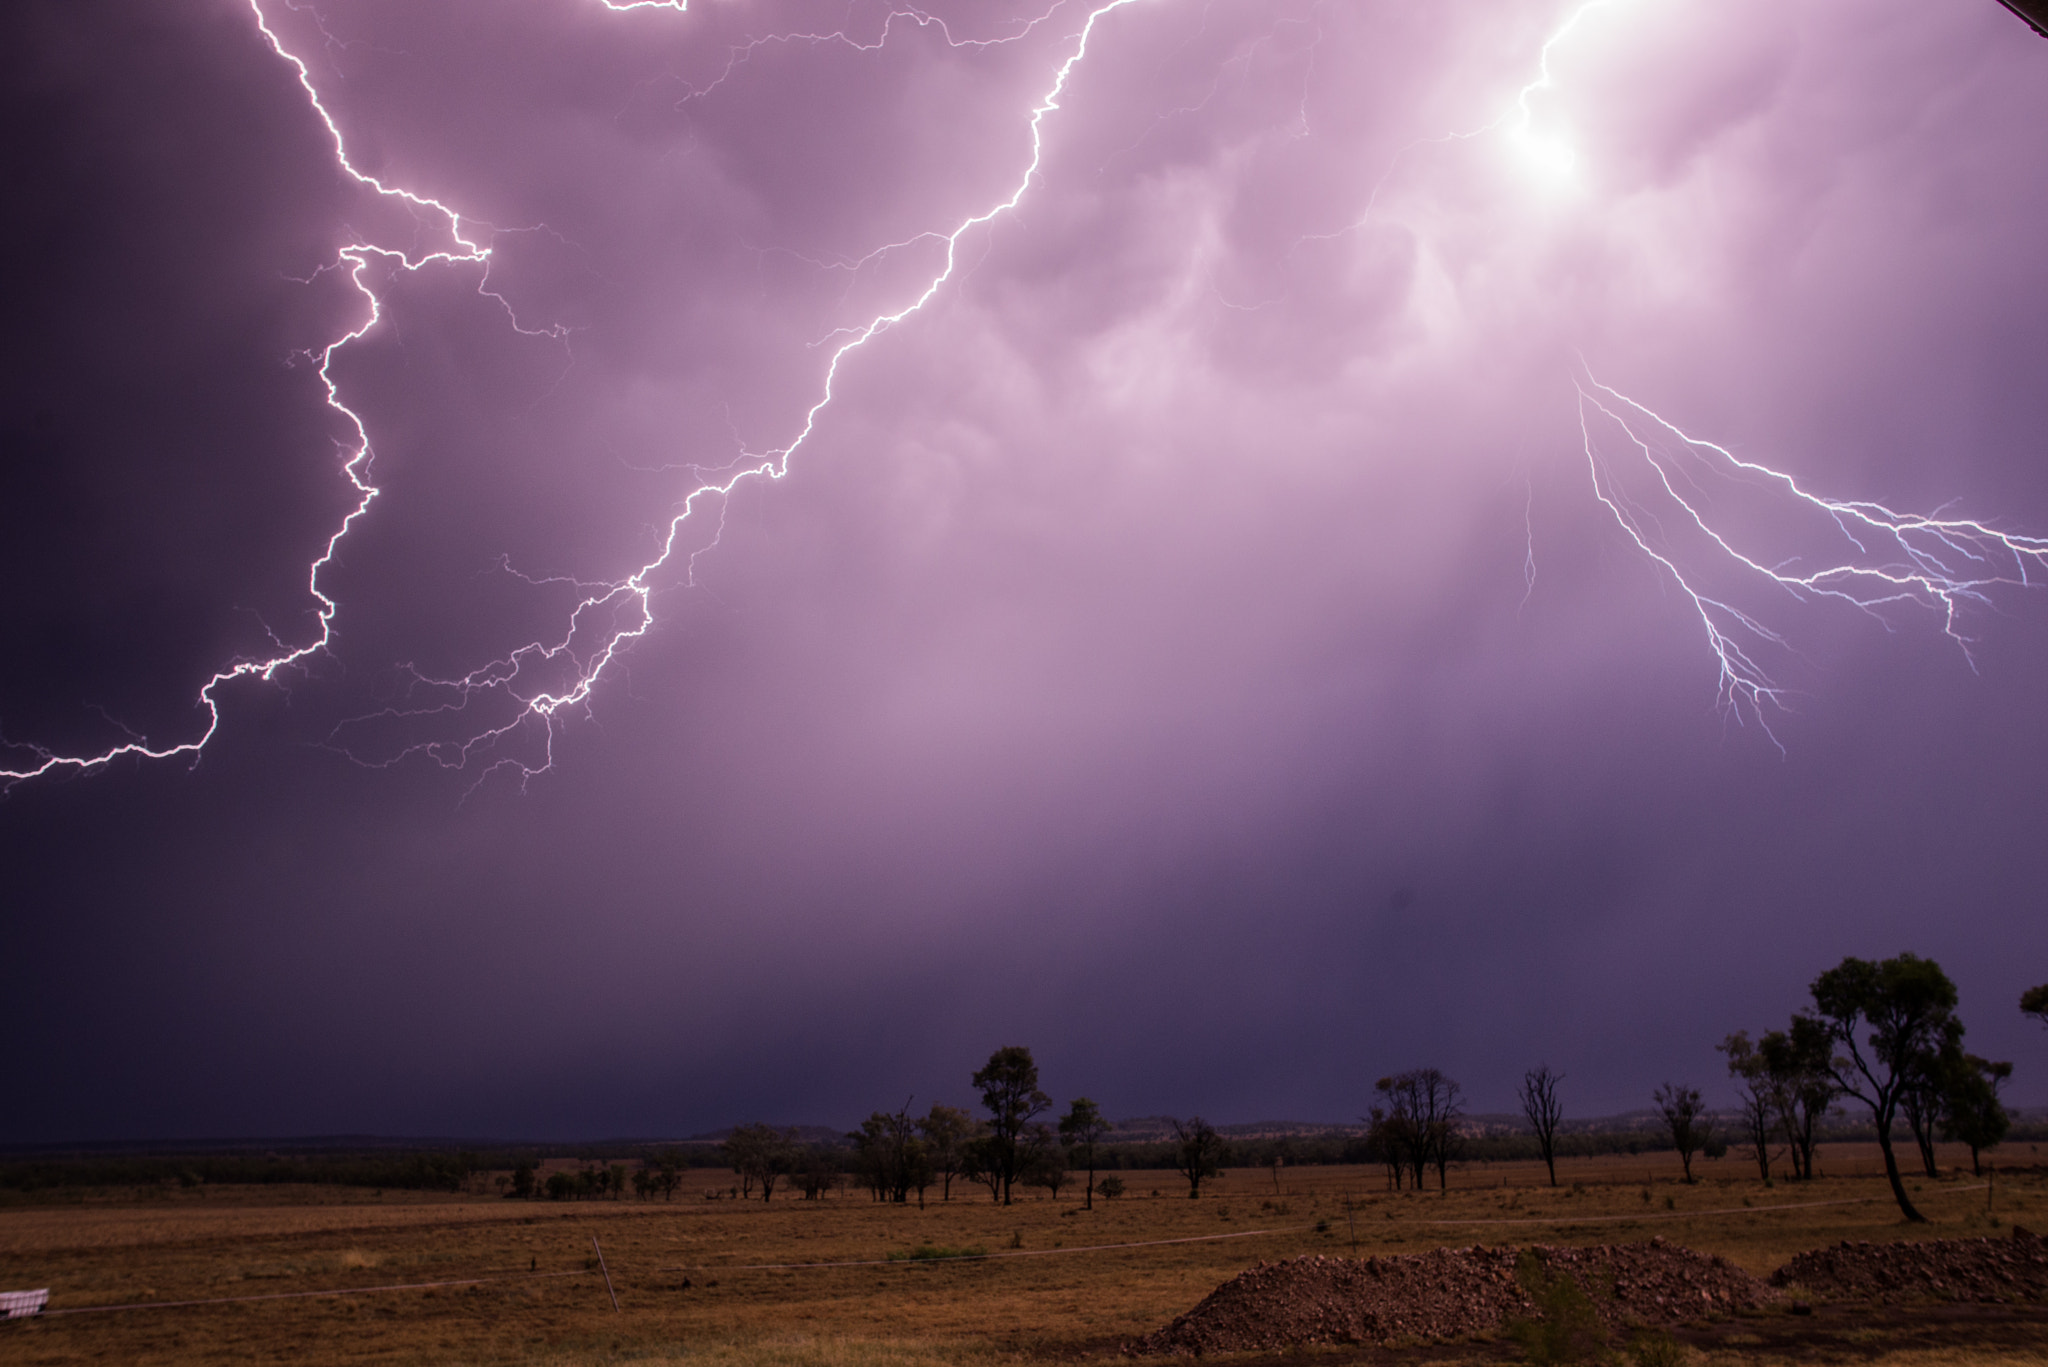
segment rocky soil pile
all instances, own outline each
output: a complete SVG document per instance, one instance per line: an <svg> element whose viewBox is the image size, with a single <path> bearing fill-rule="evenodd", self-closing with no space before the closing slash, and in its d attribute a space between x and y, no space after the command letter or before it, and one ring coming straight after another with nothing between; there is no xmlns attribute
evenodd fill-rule
<svg viewBox="0 0 2048 1367"><path fill-rule="evenodd" d="M1800 1254L1770 1277L1774 1286L1796 1288L1829 1299L1862 1299L1889 1303L1931 1298L1955 1301L1990 1302L2048 1299L2048 1241L2015 1227L2012 1238L1982 1238L1883 1243L1846 1241L1836 1246Z"/></svg>
<svg viewBox="0 0 2048 1367"><path fill-rule="evenodd" d="M1129 1355L1182 1355L1276 1349L1301 1344L1451 1340L1497 1329L1534 1308L1516 1273L1522 1249L1474 1247L1358 1260L1314 1255L1258 1265L1219 1287L1192 1310L1124 1348ZM1648 1243L1585 1248L1537 1247L1528 1250L1551 1275L1565 1274L1577 1281L1610 1324L1671 1324L1727 1314L1773 1301L1779 1293L1725 1261L1655 1239Z"/></svg>

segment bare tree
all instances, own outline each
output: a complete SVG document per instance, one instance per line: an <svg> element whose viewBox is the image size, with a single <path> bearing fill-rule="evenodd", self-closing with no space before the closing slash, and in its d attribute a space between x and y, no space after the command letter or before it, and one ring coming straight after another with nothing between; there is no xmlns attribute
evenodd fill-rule
<svg viewBox="0 0 2048 1367"><path fill-rule="evenodd" d="M1195 1116L1184 1123L1176 1119L1171 1121L1176 1143L1175 1158L1176 1169L1190 1181L1190 1199L1198 1198L1200 1184L1204 1178L1214 1176L1220 1171L1225 1145L1220 1135L1202 1118Z"/></svg>
<svg viewBox="0 0 2048 1367"><path fill-rule="evenodd" d="M1667 1082L1655 1091L1654 1099L1671 1133L1674 1145L1680 1156L1686 1183L1692 1184L1695 1180L1691 1172L1692 1157L1711 1137L1711 1122L1703 1120L1705 1109L1698 1089Z"/></svg>
<svg viewBox="0 0 2048 1367"><path fill-rule="evenodd" d="M1436 1068L1414 1069L1378 1080L1375 1088L1385 1099L1384 1113L1386 1138L1403 1147L1417 1190L1421 1188L1427 1168L1436 1166L1441 1191L1447 1187L1447 1166L1455 1156L1461 1136L1456 1124L1462 1113L1460 1085Z"/></svg>
<svg viewBox="0 0 2048 1367"><path fill-rule="evenodd" d="M1110 1126L1104 1119L1097 1104L1084 1096L1073 1101L1067 1114L1061 1118L1058 1128L1062 1144L1070 1150L1079 1150L1088 1174L1084 1197L1084 1209L1091 1209L1095 1191L1095 1147L1110 1131Z"/></svg>
<svg viewBox="0 0 2048 1367"><path fill-rule="evenodd" d="M1540 1151L1548 1171L1550 1185L1554 1187L1558 1184L1555 1169L1557 1131L1561 1118L1561 1105L1557 1096L1557 1086L1564 1078L1545 1063L1526 1073L1518 1095L1525 1115L1536 1135Z"/></svg>
<svg viewBox="0 0 2048 1367"><path fill-rule="evenodd" d="M1271 1171L1276 1196L1281 1192L1280 1175L1281 1169L1293 1160L1295 1152L1291 1137L1283 1135L1266 1149L1264 1161Z"/></svg>

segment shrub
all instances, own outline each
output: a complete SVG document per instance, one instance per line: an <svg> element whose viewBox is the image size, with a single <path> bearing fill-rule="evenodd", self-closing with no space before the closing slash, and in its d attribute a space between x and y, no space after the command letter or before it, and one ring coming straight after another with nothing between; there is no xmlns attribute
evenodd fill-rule
<svg viewBox="0 0 2048 1367"><path fill-rule="evenodd" d="M1582 1363L1609 1363L1613 1358L1607 1332L1593 1301L1575 1279L1564 1273L1550 1274L1533 1253L1525 1252L1518 1263L1517 1277L1534 1304L1534 1314L1509 1321L1506 1334L1521 1347L1528 1361L1538 1367Z"/></svg>

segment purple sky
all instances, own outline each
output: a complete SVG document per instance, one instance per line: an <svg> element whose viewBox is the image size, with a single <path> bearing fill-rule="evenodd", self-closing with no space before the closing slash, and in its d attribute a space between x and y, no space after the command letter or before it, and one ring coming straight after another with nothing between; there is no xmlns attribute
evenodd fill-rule
<svg viewBox="0 0 2048 1367"><path fill-rule="evenodd" d="M365 174L456 210L489 265L369 256L354 286L342 251L445 252L449 220L347 175L317 109L246 3L17 3L0 24L6 319L0 382L0 768L199 740L207 678L320 639L308 570L351 507L352 426L322 390L319 352L382 312L327 368L369 437L371 500L317 580L337 606L327 648L213 689L222 720L199 755L52 769L0 798L0 1026L13 1074L0 1140L343 1131L566 1136L681 1134L754 1118L849 1125L874 1107L968 1099L967 1075L999 1044L1030 1044L1056 1097L1092 1094L1109 1113L1348 1119L1387 1070L1443 1066L1481 1109L1507 1109L1522 1069L1549 1061L1577 1114L1637 1108L1667 1078L1727 1094L1715 1040L1780 1024L1842 955L1930 954L1957 978L1973 1049L2018 1063L2012 1100L2048 1104L2048 1040L2014 1003L2047 973L2048 593L1999 583L1945 611L1925 593L1874 610L1773 585L1706 535L1789 577L1844 557L1842 524L1757 474L1728 480L1701 446L1669 489L1583 394L1601 384L1819 496L1978 522L1985 536L2048 533L2048 46L1992 0L1606 1L1324 0L1130 0L1100 15L1033 147L1032 117L1089 23L1088 3L941 0L927 8L723 0L615 12L596 0L261 3ZM616 586L643 568L652 623L549 720L522 702L573 686L638 609ZM1690 588L1779 699L1732 695ZM701 498L662 551L691 490L767 462L788 471ZM1865 570L1902 563L1863 535Z"/></svg>

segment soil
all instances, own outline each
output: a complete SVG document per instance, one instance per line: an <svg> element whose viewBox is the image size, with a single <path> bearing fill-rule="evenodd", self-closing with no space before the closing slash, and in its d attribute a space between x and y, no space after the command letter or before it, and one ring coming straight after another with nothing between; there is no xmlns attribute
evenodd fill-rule
<svg viewBox="0 0 2048 1367"><path fill-rule="evenodd" d="M1181 1355L1274 1350L1309 1344L1441 1343L1495 1332L1535 1307L1517 1272L1526 1253L1549 1276L1565 1275L1580 1284L1609 1325L1670 1326L1762 1309L1782 1293L1724 1260L1656 1239L1645 1243L1583 1247L1472 1247L1358 1260L1314 1255L1259 1264L1220 1286L1192 1310L1124 1348L1129 1355Z"/></svg>
<svg viewBox="0 0 2048 1367"><path fill-rule="evenodd" d="M1951 1239L1886 1243L1849 1241L1798 1255L1770 1277L1771 1285L1830 1300L1855 1300L1889 1304L1930 1299L1984 1303L2040 1302L2048 1298L2048 1242L2017 1226L2011 1238Z"/></svg>

